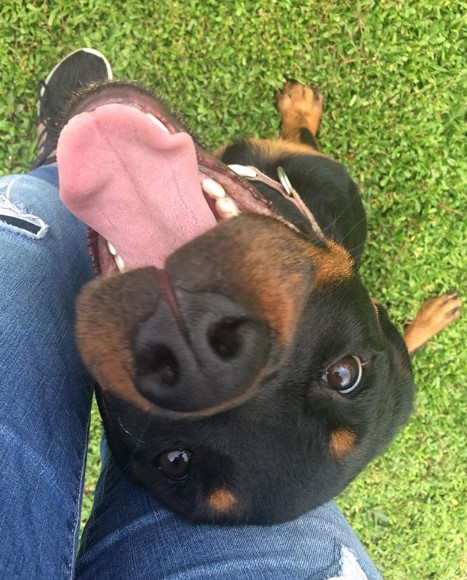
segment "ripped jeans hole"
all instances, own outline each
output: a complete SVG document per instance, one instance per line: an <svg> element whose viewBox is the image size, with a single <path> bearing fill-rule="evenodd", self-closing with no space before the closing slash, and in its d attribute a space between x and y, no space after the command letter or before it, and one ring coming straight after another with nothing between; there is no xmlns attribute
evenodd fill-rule
<svg viewBox="0 0 467 580"><path fill-rule="evenodd" d="M41 219L31 214L26 213L14 205L6 197L0 196L0 225L5 224L26 233L30 236L38 239L43 237L47 231L48 225Z"/></svg>

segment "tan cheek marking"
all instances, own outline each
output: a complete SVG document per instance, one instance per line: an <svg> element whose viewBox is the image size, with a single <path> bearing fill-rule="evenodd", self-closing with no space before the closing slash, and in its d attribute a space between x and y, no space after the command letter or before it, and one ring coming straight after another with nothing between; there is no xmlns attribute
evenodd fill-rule
<svg viewBox="0 0 467 580"><path fill-rule="evenodd" d="M210 494L207 501L211 509L215 512L219 514L226 514L232 510L236 506L238 502L237 498L229 491L225 489L217 489Z"/></svg>
<svg viewBox="0 0 467 580"><path fill-rule="evenodd" d="M343 428L339 428L332 432L330 439L330 449L334 456L338 458L342 458L353 450L357 439L357 436L351 431L347 429Z"/></svg>
<svg viewBox="0 0 467 580"><path fill-rule="evenodd" d="M340 245L328 239L326 243L329 251L324 251L313 246L309 246L309 252L316 267L316 275L315 284L318 285L332 283L339 280L346 280L351 278L354 274L354 263L349 253Z"/></svg>

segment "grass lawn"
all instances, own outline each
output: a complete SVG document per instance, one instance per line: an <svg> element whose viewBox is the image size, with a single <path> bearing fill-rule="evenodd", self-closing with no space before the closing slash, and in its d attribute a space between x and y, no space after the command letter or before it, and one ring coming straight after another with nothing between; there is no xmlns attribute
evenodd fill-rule
<svg viewBox="0 0 467 580"><path fill-rule="evenodd" d="M3 173L25 170L34 156L35 138L34 121L36 86L58 59L77 47L92 46L106 53L113 65L116 76L143 80L166 95L210 148L242 135L274 136L279 125L271 97L286 76L318 84L324 93L326 110L321 135L323 151L345 162L361 187L370 225L368 248L361 272L372 294L390 307L394 319L401 327L425 297L454 288L466 291L467 269L465 98L467 93L465 20L466 1L446 0L406 0L314 2L287 0L232 1L163 0L121 4L107 0L87 0L58 2L7 0L0 6L0 47L2 70L0 81L0 159ZM414 364L418 388L417 409L409 426L399 435L386 454L356 480L338 502L386 579L424 578L457 579L467 575L466 526L466 491L465 380L467 375L466 336L467 325L465 316L417 356ZM83 518L88 516L97 471L99 422L93 422L88 483Z"/></svg>

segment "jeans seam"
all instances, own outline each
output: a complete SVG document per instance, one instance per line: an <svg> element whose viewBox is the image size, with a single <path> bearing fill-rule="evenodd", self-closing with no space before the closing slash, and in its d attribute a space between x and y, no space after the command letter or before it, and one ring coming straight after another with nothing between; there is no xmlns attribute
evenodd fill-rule
<svg viewBox="0 0 467 580"><path fill-rule="evenodd" d="M77 492L73 497L73 504L75 507L75 516L72 528L71 541L72 545L71 556L67 569L68 569L68 578L71 580L74 578L77 558L77 549L79 542L79 532L82 506L82 502L86 472L87 456L87 451L89 440L90 426L91 416L89 411L88 413L86 427L86 435L83 447L80 451L80 455L79 460L81 464L81 470L79 478L79 484Z"/></svg>

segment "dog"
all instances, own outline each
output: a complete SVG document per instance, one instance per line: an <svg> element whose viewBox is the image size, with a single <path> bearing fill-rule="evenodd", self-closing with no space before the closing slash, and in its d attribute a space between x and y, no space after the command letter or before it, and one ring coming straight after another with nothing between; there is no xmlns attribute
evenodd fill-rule
<svg viewBox="0 0 467 580"><path fill-rule="evenodd" d="M186 518L198 522L268 525L287 521L336 497L374 457L382 453L413 410L414 386L410 357L432 336L460 315L461 298L456 291L426 302L402 338L383 307L368 294L358 274L366 237L366 218L359 191L344 166L320 153L317 142L323 99L318 90L289 79L275 97L281 121L278 139L245 139L220 148L216 156L209 153L160 99L136 84L112 81L88 88L72 101L59 141L57 153L62 200L89 227L90 250L99 276L82 289L77 305L77 343L84 363L97 381L97 398L106 435L114 458L128 476L150 489L162 502Z"/></svg>

